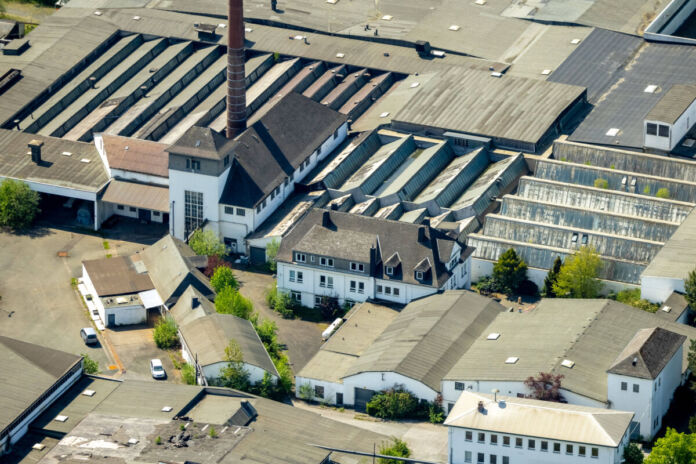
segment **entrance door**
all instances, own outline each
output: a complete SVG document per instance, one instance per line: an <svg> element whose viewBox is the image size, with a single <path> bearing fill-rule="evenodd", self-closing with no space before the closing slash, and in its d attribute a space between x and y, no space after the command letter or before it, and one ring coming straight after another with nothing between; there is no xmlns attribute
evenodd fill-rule
<svg viewBox="0 0 696 464"><path fill-rule="evenodd" d="M138 212L138 218L142 221L150 222L151 218L151 214L150 210L144 209L139 209Z"/></svg>
<svg viewBox="0 0 696 464"><path fill-rule="evenodd" d="M354 405L355 411L360 412L365 412L367 404L376 393L375 391L367 389L357 388L357 386L354 390L354 394L355 398Z"/></svg>
<svg viewBox="0 0 696 464"><path fill-rule="evenodd" d="M115 318L115 314L108 314L107 319L107 325L108 327L112 327L116 325Z"/></svg>

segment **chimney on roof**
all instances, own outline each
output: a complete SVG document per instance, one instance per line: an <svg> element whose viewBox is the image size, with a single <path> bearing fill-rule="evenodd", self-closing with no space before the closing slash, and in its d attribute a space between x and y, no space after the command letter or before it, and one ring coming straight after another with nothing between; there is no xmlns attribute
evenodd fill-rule
<svg viewBox="0 0 696 464"><path fill-rule="evenodd" d="M191 307L192 309L196 309L199 305L199 301L198 297L194 297L196 296L192 297Z"/></svg>
<svg viewBox="0 0 696 464"><path fill-rule="evenodd" d="M479 413L483 413L485 409L484 410L484 405L483 401L479 401L478 404L478 411Z"/></svg>
<svg viewBox="0 0 696 464"><path fill-rule="evenodd" d="M43 142L36 140L31 140L28 145L31 151L31 158L34 163L38 165L41 163L41 149L43 145Z"/></svg>
<svg viewBox="0 0 696 464"><path fill-rule="evenodd" d="M227 54L228 58L227 69L227 116L226 135L228 139L234 138L246 129L247 110L246 103L245 62L244 42L243 0L228 0L228 43Z"/></svg>
<svg viewBox="0 0 696 464"><path fill-rule="evenodd" d="M331 212L326 210L322 212L322 226L328 228L332 226L333 225L330 214L330 213Z"/></svg>

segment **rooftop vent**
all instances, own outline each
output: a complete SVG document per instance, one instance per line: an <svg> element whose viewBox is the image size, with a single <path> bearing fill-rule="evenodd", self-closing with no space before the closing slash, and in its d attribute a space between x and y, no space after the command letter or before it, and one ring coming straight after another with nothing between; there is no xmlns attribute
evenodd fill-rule
<svg viewBox="0 0 696 464"><path fill-rule="evenodd" d="M661 310L668 313L670 312L672 308L669 306L666 305L662 307Z"/></svg>
<svg viewBox="0 0 696 464"><path fill-rule="evenodd" d="M512 356L514 357L508 357L505 362L507 364L515 364L518 362L519 358L520 357L516 357Z"/></svg>
<svg viewBox="0 0 696 464"><path fill-rule="evenodd" d="M380 118L384 118L388 117L390 113L388 112L384 112L380 114Z"/></svg>
<svg viewBox="0 0 696 464"><path fill-rule="evenodd" d="M496 340L500 337L500 333L497 333L493 332L495 333L491 333L487 336L487 340Z"/></svg>
<svg viewBox="0 0 696 464"><path fill-rule="evenodd" d="M420 85L419 82L414 82L410 84L410 88L415 88L419 86Z"/></svg>
<svg viewBox="0 0 696 464"><path fill-rule="evenodd" d="M102 12L97 10L96 12L95 10L93 14L97 16L101 16L103 14Z"/></svg>
<svg viewBox="0 0 696 464"><path fill-rule="evenodd" d="M579 39L575 38L570 41L571 44L576 45L580 43L581 41L581 39Z"/></svg>
<svg viewBox="0 0 696 464"><path fill-rule="evenodd" d="M132 19L136 21L140 21L141 19L141 17L136 15L137 16L133 16Z"/></svg>
<svg viewBox="0 0 696 464"><path fill-rule="evenodd" d="M460 26L458 25L451 25L448 29L451 31L458 31L460 30Z"/></svg>
<svg viewBox="0 0 696 464"><path fill-rule="evenodd" d="M606 136L614 137L615 136L619 134L620 130L619 128L611 128L606 132Z"/></svg>
<svg viewBox="0 0 696 464"><path fill-rule="evenodd" d="M481 413L485 412L483 411L485 410L483 401L479 401L478 404L478 411Z"/></svg>
<svg viewBox="0 0 696 464"><path fill-rule="evenodd" d="M96 392L94 390L86 389L81 394L85 396L91 397L95 395Z"/></svg>
<svg viewBox="0 0 696 464"><path fill-rule="evenodd" d="M561 364L562 366L570 369L571 367L572 369L575 364L575 362L567 359L564 359Z"/></svg>
<svg viewBox="0 0 696 464"><path fill-rule="evenodd" d="M637 365L638 358L636 357L634 357L632 361L632 365L635 366Z"/></svg>
<svg viewBox="0 0 696 464"><path fill-rule="evenodd" d="M28 145L30 149L31 156L32 162L38 165L41 163L41 151L43 145L44 145L42 141L38 140L31 140Z"/></svg>
<svg viewBox="0 0 696 464"><path fill-rule="evenodd" d="M647 93L656 93L658 89L658 86L656 85L649 85L645 87L644 92Z"/></svg>
<svg viewBox="0 0 696 464"><path fill-rule="evenodd" d="M500 72L492 72L491 75L493 77L499 78L502 77L503 74Z"/></svg>

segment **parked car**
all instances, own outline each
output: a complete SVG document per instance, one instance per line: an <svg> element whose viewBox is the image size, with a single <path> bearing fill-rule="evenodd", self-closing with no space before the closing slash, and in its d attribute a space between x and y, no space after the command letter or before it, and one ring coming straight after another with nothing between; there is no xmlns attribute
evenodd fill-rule
<svg viewBox="0 0 696 464"><path fill-rule="evenodd" d="M80 331L80 335L86 345L98 344L97 333L93 328L89 327L87 328L82 328Z"/></svg>
<svg viewBox="0 0 696 464"><path fill-rule="evenodd" d="M167 376L160 359L152 359L150 362L150 368L152 377L156 379L165 379Z"/></svg>

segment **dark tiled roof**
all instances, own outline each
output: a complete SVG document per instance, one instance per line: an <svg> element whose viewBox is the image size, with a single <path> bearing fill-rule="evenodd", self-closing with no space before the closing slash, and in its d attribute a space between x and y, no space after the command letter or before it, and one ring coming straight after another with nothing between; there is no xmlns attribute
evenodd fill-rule
<svg viewBox="0 0 696 464"><path fill-rule="evenodd" d="M371 273L376 277L384 279L398 279L406 283L421 285L425 284L440 288L452 275L444 266L449 259L454 241L442 232L426 226L326 210L315 209L308 213L283 240L278 253L278 261L293 262L292 250L300 250L312 253L361 262L365 262L369 253L368 243L373 243L371 237L376 237L378 244L376 261L370 264ZM400 261L400 272L395 272L393 276L388 276L384 273L382 260L390 260L397 251ZM415 280L415 269L424 262L434 271L432 282L426 275L424 281ZM450 254L443 254L441 247L445 248ZM322 235L322 241L315 240L318 235ZM356 236L356 242L350 238ZM452 241L452 245L443 246ZM370 240L362 239L369 236Z"/></svg>
<svg viewBox="0 0 696 464"><path fill-rule="evenodd" d="M153 141L103 134L104 151L111 168L163 177L168 177L168 154L166 151L167 145Z"/></svg>
<svg viewBox="0 0 696 464"><path fill-rule="evenodd" d="M146 273L139 273L136 269L132 261L128 256L107 258L83 261L83 265L99 297L130 294L137 293L155 288L148 274Z"/></svg>
<svg viewBox="0 0 696 464"><path fill-rule="evenodd" d="M231 150L234 144L234 140L227 139L226 137L207 127L192 126L174 144L166 149L167 152L175 154L186 155L203 158L217 160L223 159Z"/></svg>
<svg viewBox="0 0 696 464"><path fill-rule="evenodd" d="M346 121L347 117L297 93L290 93L274 106L271 110L239 136L232 147L234 158L228 180L220 200L221 203L252 208L296 170L305 159L310 155Z"/></svg>
<svg viewBox="0 0 696 464"><path fill-rule="evenodd" d="M652 380L656 378L686 340L685 336L658 327L639 330L633 338L619 355L607 372L610 373Z"/></svg>

